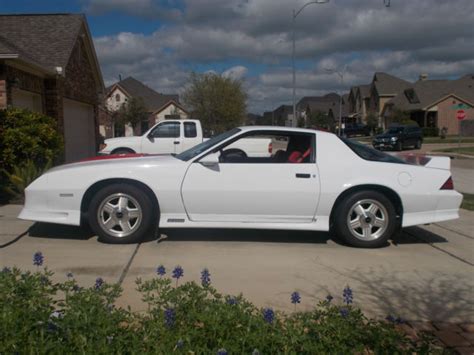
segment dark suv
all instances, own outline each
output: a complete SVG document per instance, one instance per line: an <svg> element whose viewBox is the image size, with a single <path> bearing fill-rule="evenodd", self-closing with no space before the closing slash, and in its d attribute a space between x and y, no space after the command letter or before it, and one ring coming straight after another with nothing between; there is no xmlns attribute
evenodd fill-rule
<svg viewBox="0 0 474 355"><path fill-rule="evenodd" d="M350 137L361 135L362 136L369 136L371 132L371 128L366 125L359 123L354 123L350 124L346 124L346 126L343 131L344 135L349 138Z"/></svg>
<svg viewBox="0 0 474 355"><path fill-rule="evenodd" d="M372 142L373 147L380 150L389 148L399 151L406 147L412 146L416 149L420 149L422 145L423 141L422 131L421 131L420 127L411 125L396 125L389 128L383 133L375 136Z"/></svg>

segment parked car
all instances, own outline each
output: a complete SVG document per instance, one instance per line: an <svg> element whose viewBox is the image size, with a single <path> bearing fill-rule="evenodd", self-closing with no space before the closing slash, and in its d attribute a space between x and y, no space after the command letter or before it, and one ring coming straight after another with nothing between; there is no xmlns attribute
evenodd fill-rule
<svg viewBox="0 0 474 355"><path fill-rule="evenodd" d="M420 149L422 145L423 141L423 136L422 131L419 126L409 125L396 125L389 128L383 133L375 136L372 142L373 147L380 150L385 149L392 149L400 151L407 147L413 147L416 149Z"/></svg>
<svg viewBox="0 0 474 355"><path fill-rule="evenodd" d="M147 156L139 153L136 157L113 155L94 158L88 161L59 166L48 171L28 186L25 192L25 205L18 218L29 220L74 225L89 224L102 241L113 243L139 242L147 234L156 232L158 228L239 228L332 231L351 245L361 247L380 247L400 228L458 218L462 196L453 189L449 157L428 157L417 165L351 140L340 138L331 133L307 129L253 126L233 129L201 143L177 155ZM237 148L228 148L241 140L262 137L286 137L278 141L281 146L268 157L251 157Z"/></svg>
<svg viewBox="0 0 474 355"><path fill-rule="evenodd" d="M206 140L203 136L203 132L200 120L166 120L158 123L141 136L123 137L109 139L105 140L99 155L118 154L134 154L138 153L151 154L178 154ZM250 156L270 156L272 147L272 141L264 137L242 140L231 147L235 149L240 149L246 152Z"/></svg>
<svg viewBox="0 0 474 355"><path fill-rule="evenodd" d="M370 136L371 130L372 129L368 126L360 123L348 123L350 124L346 124L343 133L346 137L363 136Z"/></svg>

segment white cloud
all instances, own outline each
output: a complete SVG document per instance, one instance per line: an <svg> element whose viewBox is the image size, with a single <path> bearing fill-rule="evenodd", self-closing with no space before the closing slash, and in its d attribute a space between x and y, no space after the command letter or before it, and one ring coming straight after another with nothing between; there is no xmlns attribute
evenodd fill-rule
<svg viewBox="0 0 474 355"><path fill-rule="evenodd" d="M246 67L242 66L235 66L225 70L222 74L222 76L227 77L238 80L244 79L248 71L248 69Z"/></svg>

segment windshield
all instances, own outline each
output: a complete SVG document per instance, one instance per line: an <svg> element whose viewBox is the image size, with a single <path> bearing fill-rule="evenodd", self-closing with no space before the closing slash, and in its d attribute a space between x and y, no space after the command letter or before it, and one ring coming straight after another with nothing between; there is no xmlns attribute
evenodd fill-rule
<svg viewBox="0 0 474 355"><path fill-rule="evenodd" d="M389 129L385 131L385 134L395 134L402 133L404 128L402 127L393 127L389 128Z"/></svg>
<svg viewBox="0 0 474 355"><path fill-rule="evenodd" d="M177 158L184 161L187 161L193 158L207 150L211 147L221 142L230 137L238 132L240 132L240 128L236 128L229 131L225 132L213 137L208 140L201 143L175 156Z"/></svg>
<svg viewBox="0 0 474 355"><path fill-rule="evenodd" d="M341 138L345 144L349 146L358 156L366 160L372 161L392 163L407 164L404 160L380 151L359 142L344 138Z"/></svg>

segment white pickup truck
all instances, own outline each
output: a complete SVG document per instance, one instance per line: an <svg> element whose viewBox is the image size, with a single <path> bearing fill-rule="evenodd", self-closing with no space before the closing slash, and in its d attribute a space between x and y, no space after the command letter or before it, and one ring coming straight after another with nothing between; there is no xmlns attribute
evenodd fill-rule
<svg viewBox="0 0 474 355"><path fill-rule="evenodd" d="M202 127L199 120L166 120L158 123L141 136L123 137L107 139L104 143L105 147L98 154L131 154L135 153L156 154L178 154L204 141ZM225 148L229 149L232 148L244 151L249 157L269 157L272 153L272 141L270 138L263 137L259 138L251 138L241 139Z"/></svg>

